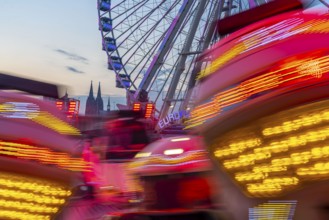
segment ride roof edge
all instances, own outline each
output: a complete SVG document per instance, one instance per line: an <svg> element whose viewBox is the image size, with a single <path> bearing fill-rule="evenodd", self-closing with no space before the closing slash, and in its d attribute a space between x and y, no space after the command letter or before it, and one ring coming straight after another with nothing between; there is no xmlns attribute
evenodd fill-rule
<svg viewBox="0 0 329 220"><path fill-rule="evenodd" d="M291 11L298 9L303 9L303 4L298 0L276 0L270 2L242 12L228 17L226 17L217 21L217 31L219 35L224 35L229 34L240 29L258 21L286 12Z"/></svg>

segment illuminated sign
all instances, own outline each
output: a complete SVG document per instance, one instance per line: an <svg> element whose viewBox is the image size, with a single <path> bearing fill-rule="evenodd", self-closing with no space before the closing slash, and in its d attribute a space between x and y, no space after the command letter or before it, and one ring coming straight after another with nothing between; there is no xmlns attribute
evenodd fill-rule
<svg viewBox="0 0 329 220"><path fill-rule="evenodd" d="M294 218L294 214L296 207L297 203L298 202L294 200L290 201L286 201L270 201L266 203L261 204L255 207L249 209L249 219L252 220L277 219L288 220L293 220Z"/></svg>
<svg viewBox="0 0 329 220"><path fill-rule="evenodd" d="M298 107L285 111L254 121L248 125L226 133L214 140L211 146L211 150L219 164L244 190L249 196L258 197L270 197L282 195L296 189L300 188L313 181L329 179L329 112L328 107L329 101L327 100Z"/></svg>
<svg viewBox="0 0 329 220"><path fill-rule="evenodd" d="M48 112L44 111L40 111L39 106L33 103L23 102L6 102L0 104L0 116L7 118L22 119L28 119L44 126L61 134L74 135L80 135L80 131L76 128ZM75 103L71 102L74 104L72 109L76 107Z"/></svg>
<svg viewBox="0 0 329 220"><path fill-rule="evenodd" d="M39 107L35 104L34 103L20 102L7 102L0 104L0 116L2 116L8 118L16 118L29 119L33 118L37 116L39 111Z"/></svg>
<svg viewBox="0 0 329 220"><path fill-rule="evenodd" d="M166 117L162 118L164 119L159 120L158 125L160 129L162 129L170 125L170 124L180 120L181 119L190 117L189 116L189 112L183 110L181 111L168 114Z"/></svg>
<svg viewBox="0 0 329 220"><path fill-rule="evenodd" d="M1 195L0 202L0 219L52 219L53 215L58 212L65 203L68 197L72 194L68 187L62 184L52 181L29 176L25 176L12 173L0 172L0 191Z"/></svg>

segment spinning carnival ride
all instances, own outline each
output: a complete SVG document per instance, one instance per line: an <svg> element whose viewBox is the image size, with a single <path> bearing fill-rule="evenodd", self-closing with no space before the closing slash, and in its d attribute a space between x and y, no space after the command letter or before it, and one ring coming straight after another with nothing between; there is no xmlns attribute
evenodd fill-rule
<svg viewBox="0 0 329 220"><path fill-rule="evenodd" d="M103 50L108 54L108 68L116 74L116 86L127 90L127 102L128 108L132 109L134 103L147 103L151 102L155 104L155 117L160 119L173 112L189 109L190 104L191 90L194 86L196 76L202 66L195 62L199 54L213 43L217 37L213 35L215 27L214 23L217 19L238 13L268 1L262 0L255 1L239 0L220 1L216 0L168 0L164 1L156 0L142 0L138 1L126 0L98 0L99 26L102 37Z"/></svg>

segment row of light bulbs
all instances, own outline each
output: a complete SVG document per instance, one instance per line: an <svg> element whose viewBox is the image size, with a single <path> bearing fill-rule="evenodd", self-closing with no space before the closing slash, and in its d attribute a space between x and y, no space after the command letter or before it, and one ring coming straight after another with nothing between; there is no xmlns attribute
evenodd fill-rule
<svg viewBox="0 0 329 220"><path fill-rule="evenodd" d="M89 164L81 158L74 158L70 156L70 155L66 153L56 152L49 149L30 145L17 143L13 142L4 141L0 141L0 155L12 156L23 159L30 160L34 160L44 164L49 164L56 165L64 169L74 171L90 171L90 164Z"/></svg>
<svg viewBox="0 0 329 220"><path fill-rule="evenodd" d="M223 138L216 140L216 143L227 143L222 147L218 146L217 144L213 145L213 152L215 156L228 172L232 174L233 178L246 189L249 194L255 196L266 196L277 195L305 184L305 181L321 179L329 176L329 145L327 141L329 138L329 112L325 108L327 105L328 101L321 101L293 109L270 116L265 119L261 119L259 123L272 125L257 131L257 126L262 128L262 125L254 125L236 130L231 132ZM244 140L233 141L238 137L249 137ZM286 115L282 121L274 121L278 118L282 118L283 113ZM225 140L234 140L228 143Z"/></svg>
<svg viewBox="0 0 329 220"><path fill-rule="evenodd" d="M0 218L3 219L12 219L29 220L50 220L51 218L51 216L49 215L33 214L29 212L25 211L26 212L22 211L7 210L1 209L0 212Z"/></svg>
<svg viewBox="0 0 329 220"><path fill-rule="evenodd" d="M64 184L53 182L52 181L30 176L24 176L19 174L4 172L0 172L0 218L11 219L50 219L50 216L58 212L60 206L64 204L67 197L71 195L71 191Z"/></svg>

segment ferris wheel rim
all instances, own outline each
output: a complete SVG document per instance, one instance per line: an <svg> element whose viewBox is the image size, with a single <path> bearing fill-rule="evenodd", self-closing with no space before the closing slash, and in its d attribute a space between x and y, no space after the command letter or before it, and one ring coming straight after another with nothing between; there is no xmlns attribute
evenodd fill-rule
<svg viewBox="0 0 329 220"><path fill-rule="evenodd" d="M101 27L101 19L103 16L101 15L100 4L103 1L101 0L97 0L98 17L99 25L99 29L101 33L102 41L102 45L103 49L105 47L105 51L107 55L107 59L108 65L112 65L113 67L113 63L111 59L110 60L111 55L107 47L104 46L105 42L105 37L107 37L107 35L106 35ZM128 93L128 95L130 95L129 91L129 87L125 86L125 84L124 84L119 76L119 71L117 71L114 67L113 70L116 76L116 80L119 80L121 84ZM110 31L111 34L113 39L115 39L114 32L112 31ZM127 72L124 65L122 69L127 76ZM118 49L116 48L115 50L118 55L120 55ZM111 15L110 12L108 18L111 19ZM134 84L132 84L134 88L136 88ZM106 14L106 12L103 13Z"/></svg>

